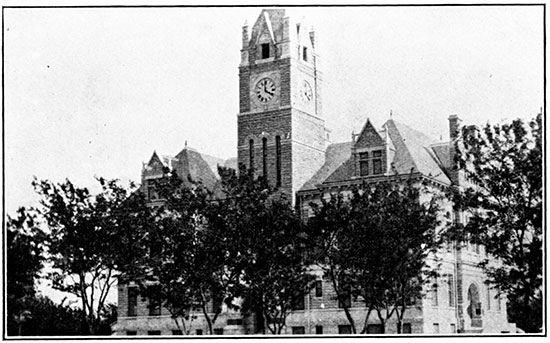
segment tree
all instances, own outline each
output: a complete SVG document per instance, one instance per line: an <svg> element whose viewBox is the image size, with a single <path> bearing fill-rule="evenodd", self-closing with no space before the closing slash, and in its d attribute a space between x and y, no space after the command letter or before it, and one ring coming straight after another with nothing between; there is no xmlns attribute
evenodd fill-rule
<svg viewBox="0 0 550 343"><path fill-rule="evenodd" d="M220 213L212 199L211 192L200 183L192 180L185 182L174 171L166 170L164 177L156 180L155 185L159 197L163 201L153 210L154 221L144 230L142 243L149 249L134 264L142 266L141 270L127 273L125 276L139 282L142 295L150 299L154 306L162 306L169 310L176 324L183 333L190 334L197 309L201 311L208 325L209 333L213 335L213 325L221 312L220 300L224 298L229 305L231 297L229 290L235 278L228 266L228 244L231 237L226 234L225 227L218 217Z"/></svg>
<svg viewBox="0 0 550 343"><path fill-rule="evenodd" d="M140 248L137 226L147 224L142 219L147 217L148 210L142 198L129 196L129 191L120 186L116 180L109 180L98 178L103 190L94 196L85 188L78 188L68 180L60 184L35 180L33 184L37 192L41 197L41 213L48 227L46 240L48 247L48 260L52 263L53 271L47 275L54 288L75 295L80 299L82 310L82 334L97 334L101 324L101 314L105 309L106 298L115 283L120 261L131 261L130 254L140 254Z"/></svg>
<svg viewBox="0 0 550 343"><path fill-rule="evenodd" d="M41 295L36 296L27 297L22 301L22 305L27 313L27 318L17 327L13 326L8 322L8 335L31 336L65 336L69 335L73 336L82 334L82 319L83 313L81 309L77 308L72 308L64 303L64 299L60 304L56 304L50 299Z"/></svg>
<svg viewBox="0 0 550 343"><path fill-rule="evenodd" d="M436 253L440 246L437 230L440 225L438 199L436 195L430 194L428 189L420 184L414 185L412 178L399 184L382 183L373 188L367 187L361 192L355 192L352 200L353 212L350 233L356 237L351 248L358 253L352 260L353 274L357 282L356 293L361 296L366 306L375 310L384 330L386 322L395 313L398 324L398 333L401 333L403 318L407 308L413 304L415 300L421 297L424 285L437 275ZM429 197L428 201L420 201L421 193ZM363 332L366 332L367 316Z"/></svg>
<svg viewBox="0 0 550 343"><path fill-rule="evenodd" d="M489 256L498 258L498 264L491 263L488 257L480 265L486 270L490 283L495 285L500 291L508 294L510 311L508 316L521 328L529 332L539 332L542 327L541 285L542 280L542 119L540 114L526 125L522 120L518 119L503 125L487 125L481 130L471 126L463 127L456 145L457 153L456 161L459 168L465 171L466 176L470 183L462 189L458 188L454 190L455 201L459 209L469 212L472 217L465 227L460 228L455 238L463 240L471 239L474 243L483 244Z"/></svg>
<svg viewBox="0 0 550 343"><path fill-rule="evenodd" d="M17 210L17 217L13 218L8 216L7 231L7 274L8 326L12 329L7 332L11 335L21 335L24 321L33 314L26 305L28 299L32 299L35 294L35 281L39 274L43 266L44 256L44 232L39 228L38 219L34 210L29 210L22 207Z"/></svg>
<svg viewBox="0 0 550 343"><path fill-rule="evenodd" d="M354 189L347 202L342 195L333 195L329 201L324 201L320 206L313 204L315 215L310 224L320 246L320 254L317 259L322 267L330 276L339 301L352 328L352 333L357 333L356 324L349 311L351 304L350 297L361 300L365 304L366 312L361 333L366 333L370 315L374 310L377 314L384 333L387 320L395 314L398 322L398 332L401 332L402 320L407 307L411 305L411 300L421 297L423 287L436 272L432 260L440 244L437 233L439 208L436 196L432 196L428 201L422 202L420 198L421 194L428 195L428 190L420 185L416 185L410 180L393 183L382 183L375 186L364 185L359 189Z"/></svg>
<svg viewBox="0 0 550 343"><path fill-rule="evenodd" d="M341 193L337 195L332 194L329 200L321 199L321 204L311 203L312 208L314 212L314 217L310 219L308 224L310 235L313 239L312 256L312 260L318 264L330 278L339 306L343 308L346 316L350 324L353 334L357 333L356 324L350 312L351 303L350 301L352 288L355 284L352 273L351 257L356 254L351 249L352 241L356 238L351 235L349 230L351 218L351 206Z"/></svg>
<svg viewBox="0 0 550 343"><path fill-rule="evenodd" d="M303 303L304 295L311 289L313 276L308 273L306 259L306 243L308 238L299 218L285 198L275 196L273 192L263 178L254 178L253 172L242 167L237 175L234 170L220 169L225 197L220 202L226 229L231 235L230 253L232 257L229 266L239 278L240 282L235 285L235 295L243 298L242 313L255 313L257 326L256 332L266 334L266 329L273 334L280 334L286 325L286 319L289 313Z"/></svg>

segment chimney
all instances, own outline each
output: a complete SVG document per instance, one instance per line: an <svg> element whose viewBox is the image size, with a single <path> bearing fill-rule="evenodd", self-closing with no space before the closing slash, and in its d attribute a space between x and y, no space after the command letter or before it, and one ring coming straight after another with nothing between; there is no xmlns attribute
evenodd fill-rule
<svg viewBox="0 0 550 343"><path fill-rule="evenodd" d="M459 135L459 128L461 121L457 115L454 114L449 116L448 121L449 119L449 132L450 136L449 149L449 175L452 183L458 186L460 183L459 170L455 160L456 152L456 148L455 144Z"/></svg>
<svg viewBox="0 0 550 343"><path fill-rule="evenodd" d="M449 119L449 129L450 139L451 141L455 140L458 136L459 132L459 126L461 122L461 119L459 119L458 115L454 114L449 116L448 121Z"/></svg>

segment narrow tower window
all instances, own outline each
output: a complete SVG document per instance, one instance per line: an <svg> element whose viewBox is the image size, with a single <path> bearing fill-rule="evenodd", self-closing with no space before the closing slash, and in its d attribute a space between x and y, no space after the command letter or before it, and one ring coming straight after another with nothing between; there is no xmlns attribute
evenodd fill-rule
<svg viewBox="0 0 550 343"><path fill-rule="evenodd" d="M254 141L255 140L251 139L249 141L249 169L254 169Z"/></svg>
<svg viewBox="0 0 550 343"><path fill-rule="evenodd" d="M266 59L270 57L270 48L269 43L264 43L266 44L261 44L261 57L262 59Z"/></svg>
<svg viewBox="0 0 550 343"><path fill-rule="evenodd" d="M267 138L264 137L262 140L263 152L263 175L267 182Z"/></svg>
<svg viewBox="0 0 550 343"><path fill-rule="evenodd" d="M281 185L281 140L280 136L276 136L276 178L277 176L276 183L276 187L280 187Z"/></svg>
<svg viewBox="0 0 550 343"><path fill-rule="evenodd" d="M303 59L304 61L308 61L308 52L307 47L303 47Z"/></svg>

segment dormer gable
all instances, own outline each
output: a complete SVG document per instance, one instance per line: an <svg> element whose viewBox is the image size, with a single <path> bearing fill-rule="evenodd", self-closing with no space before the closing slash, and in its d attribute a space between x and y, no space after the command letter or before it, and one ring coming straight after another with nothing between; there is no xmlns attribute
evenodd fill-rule
<svg viewBox="0 0 550 343"><path fill-rule="evenodd" d="M354 162L354 177L363 177L379 175L383 175L388 173L388 145L386 141L374 127L368 118L361 132L357 135L352 135L352 158Z"/></svg>
<svg viewBox="0 0 550 343"><path fill-rule="evenodd" d="M354 147L359 149L362 148L378 146L383 146L385 143L384 139L380 135L377 131L372 124L368 118L360 133L356 136Z"/></svg>
<svg viewBox="0 0 550 343"><path fill-rule="evenodd" d="M159 156L155 150L148 163L144 164L142 171L142 179L145 180L154 178L158 178L162 177L165 173L167 166L162 160Z"/></svg>

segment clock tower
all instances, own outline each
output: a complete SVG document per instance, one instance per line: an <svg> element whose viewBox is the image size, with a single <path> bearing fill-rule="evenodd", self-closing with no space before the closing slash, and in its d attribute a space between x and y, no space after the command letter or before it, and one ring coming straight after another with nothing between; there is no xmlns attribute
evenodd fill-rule
<svg viewBox="0 0 550 343"><path fill-rule="evenodd" d="M327 135L321 113L321 74L318 69L319 59L315 50L315 33L302 22L286 15L284 9L263 9L250 32L246 23L243 28L241 58L239 69L240 110L238 116L238 163L254 169L256 175L265 175L270 185L285 193L293 203L295 194L301 187L324 164Z"/></svg>

